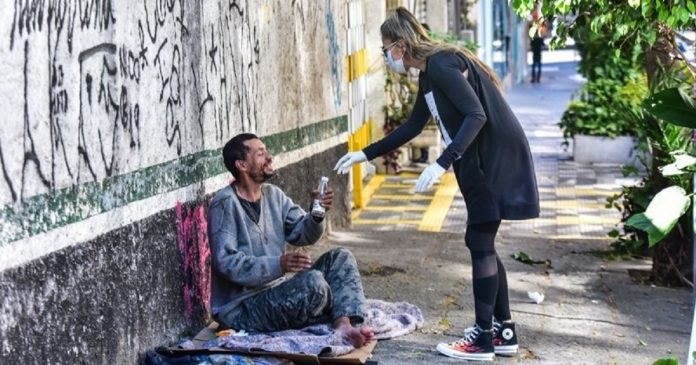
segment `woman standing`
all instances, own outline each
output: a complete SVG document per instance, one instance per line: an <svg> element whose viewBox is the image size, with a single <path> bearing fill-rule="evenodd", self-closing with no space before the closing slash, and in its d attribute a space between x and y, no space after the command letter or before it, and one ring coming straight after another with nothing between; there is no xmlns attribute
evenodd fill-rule
<svg viewBox="0 0 696 365"><path fill-rule="evenodd" d="M468 50L441 43L431 39L418 21L407 9L399 7L380 27L386 63L396 72L406 73L409 68L420 69L419 89L412 113L405 123L383 139L370 145L361 151L348 153L339 160L335 168L340 173L347 173L353 164L373 159L404 144L419 134L431 115L437 123L446 146L442 155L422 172L416 185L416 192L426 191L451 165L466 203L468 214L465 242L471 253L476 324L466 330L462 339L450 344L440 343L437 350L448 356L472 360L492 360L495 354L516 354L518 347L517 338L509 307L507 279L505 269L495 250L494 241L502 219L519 220L539 217L538 193L532 158L525 135L518 121L502 95L500 82L492 70Z"/></svg>

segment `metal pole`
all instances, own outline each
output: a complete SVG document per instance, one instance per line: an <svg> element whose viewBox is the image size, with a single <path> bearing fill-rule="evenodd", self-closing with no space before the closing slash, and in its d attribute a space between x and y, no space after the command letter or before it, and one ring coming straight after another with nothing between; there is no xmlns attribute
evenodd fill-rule
<svg viewBox="0 0 696 365"><path fill-rule="evenodd" d="M694 200L692 196L692 230L694 231L692 239L692 283L694 283L693 294L693 313L692 328L691 332L689 350L687 354L687 365L693 365L693 354L696 350L696 207L694 207ZM696 145L694 145L696 134L696 130L692 130L692 150L696 152ZM696 82L693 83L692 88L693 97L696 97ZM695 174L692 181L694 189L696 189L696 174ZM694 27L693 31L696 31L696 27ZM694 52L696 55L696 46Z"/></svg>
<svg viewBox="0 0 696 365"><path fill-rule="evenodd" d="M692 308L693 313L692 326L691 332L689 349L687 355L687 365L693 365L693 358L692 354L696 349L696 308ZM693 280L696 280L696 249L692 248L693 254L693 263L692 263L694 270L693 276ZM696 207L694 206L692 197L692 225L696 228ZM692 244L696 247L696 230L694 228L694 235L692 238ZM696 303L696 284L693 290L694 303ZM695 174L692 181L694 185L692 186L696 187L696 174ZM692 130L692 139L695 132ZM696 281L691 281L695 283Z"/></svg>
<svg viewBox="0 0 696 365"><path fill-rule="evenodd" d="M460 39L461 35L461 0L454 0L453 23L453 34L455 35L456 39Z"/></svg>
<svg viewBox="0 0 696 365"><path fill-rule="evenodd" d="M696 335L695 337L696 331L696 310L694 310L694 313L692 323L691 336L690 341L689 350L687 354L687 365L693 365L693 355L692 355L696 350Z"/></svg>

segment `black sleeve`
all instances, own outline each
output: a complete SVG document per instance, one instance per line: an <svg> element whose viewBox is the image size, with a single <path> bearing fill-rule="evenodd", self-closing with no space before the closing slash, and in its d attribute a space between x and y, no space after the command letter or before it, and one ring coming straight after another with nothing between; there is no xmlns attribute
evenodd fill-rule
<svg viewBox="0 0 696 365"><path fill-rule="evenodd" d="M454 161L462 155L473 141L483 126L487 119L483 108L474 90L464 76L460 66L457 61L463 62L456 56L450 57L434 57L429 64L427 72L436 87L440 88L446 96L464 116L461 126L454 137L451 143L436 161L445 169L450 167Z"/></svg>
<svg viewBox="0 0 696 365"><path fill-rule="evenodd" d="M364 148L363 151L369 161L399 147L414 138L422 131L430 116L430 112L425 101L422 90L420 86L413 109L407 121L382 139Z"/></svg>

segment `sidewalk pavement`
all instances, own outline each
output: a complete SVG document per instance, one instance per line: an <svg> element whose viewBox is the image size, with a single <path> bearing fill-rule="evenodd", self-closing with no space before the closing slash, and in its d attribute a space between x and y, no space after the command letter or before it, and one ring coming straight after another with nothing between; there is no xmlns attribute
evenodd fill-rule
<svg viewBox="0 0 696 365"><path fill-rule="evenodd" d="M606 198L619 191L621 185L633 182L622 177L620 165L575 163L561 146L562 136L557 124L571 94L579 85L574 63L545 64L541 84L522 84L508 91L507 98L527 133L534 156L542 207L541 217L533 220L503 223L497 244L498 253L507 267L513 316L519 329L521 351L517 357L497 357L496 361L503 363L560 364L650 364L658 358L673 353L685 364L693 304L690 291L634 283L627 270L650 270L650 262L640 260L624 261L604 261L596 251L606 249L610 241L605 234L621 220L618 212L604 207ZM461 337L464 329L474 323L470 260L463 238L466 219L465 205L451 173L445 175L433 192L425 195L412 194L416 172L399 176L376 176L368 183L369 205L353 213L353 229L333 232L317 249L321 250L340 245L351 249L359 260L367 297L415 303L423 310L426 320L424 328L413 334L378 344L373 357L381 364L446 364L467 362L441 356L434 350L438 342L449 342ZM521 251L536 259L550 260L551 266L540 265L530 266L514 260L510 255ZM528 299L528 291L542 292L546 298L540 305Z"/></svg>

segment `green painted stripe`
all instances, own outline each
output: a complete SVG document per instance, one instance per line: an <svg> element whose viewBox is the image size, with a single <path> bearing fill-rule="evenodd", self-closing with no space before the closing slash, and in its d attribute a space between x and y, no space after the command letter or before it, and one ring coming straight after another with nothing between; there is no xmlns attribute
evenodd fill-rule
<svg viewBox="0 0 696 365"><path fill-rule="evenodd" d="M222 159L222 148L212 150L201 151L184 157L117 176L110 177L98 182L90 182L31 197L17 203L11 203L0 208L0 245L41 233L100 214L133 202L185 187L226 172ZM313 143L330 138L347 131L347 116L343 116L322 121L295 129L263 137L261 138L274 155L298 149Z"/></svg>

